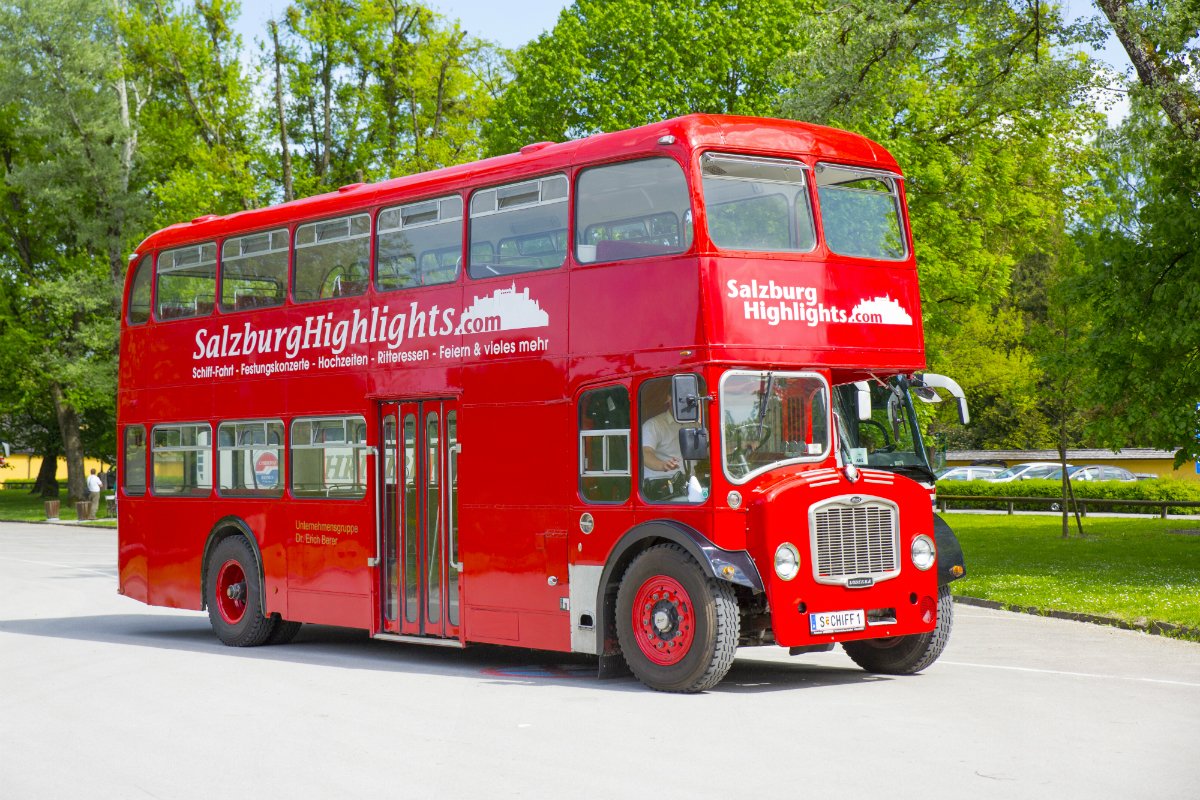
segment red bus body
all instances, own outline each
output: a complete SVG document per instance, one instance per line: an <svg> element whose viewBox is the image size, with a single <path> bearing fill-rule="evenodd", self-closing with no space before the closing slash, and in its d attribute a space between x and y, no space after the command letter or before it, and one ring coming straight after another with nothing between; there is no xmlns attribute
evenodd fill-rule
<svg viewBox="0 0 1200 800"><path fill-rule="evenodd" d="M832 443L820 459L787 464L735 483L723 468L718 390L727 371L804 373L832 385L924 368L924 350L916 266L900 187L904 257L887 260L838 255L827 246L811 180L817 239L810 252L730 252L711 242L700 175L705 152L796 160L812 175L825 163L899 174L899 167L883 148L855 134L794 122L694 115L632 130L530 148L516 154L164 229L144 240L132 260L124 308L130 309L136 267L150 268L165 250L275 229L288 229L294 266L298 225L361 212L378 225L379 210L428 198L459 196L469 208L477 190L560 174L568 179L568 241L574 242L578 177L586 168L642 159L671 159L686 175L692 231L683 253L596 262L570 246L562 267L475 278L464 267L448 282L298 302L294 286L281 306L240 310L197 305L182 319L158 310L145 321L122 321L118 410L122 469L173 476L177 457L153 461L157 432L178 423L209 425L209 453L195 450L208 476L223 469L211 441L224 421L271 420L293 438L297 421L347 415L364 419L366 448L360 454L362 496L337 496L343 484L328 483L326 496L295 496L291 438L281 444L283 465L265 450L248 451L274 496L226 496L218 473L206 491L162 493L119 483L119 592L146 604L202 610L213 551L224 537L244 536L254 550L262 616L363 629L380 636L454 643L490 643L611 656L617 651L615 597L624 572L637 554L674 541L716 579L734 585L742 617L740 641L815 649L836 642L926 634L934 629L939 588L936 569L916 569L908 556L914 537L935 535L929 495L919 484L888 471L852 468ZM683 373L699 375L706 389L702 422L712 434L711 483L702 501L666 504L649 500L634 486L627 499L608 502L585 501L581 488L581 392L614 385L636 400L643 381ZM811 565L812 509L835 498L891 505L897 511L897 574L848 586L816 581ZM851 610L867 612L868 624L856 630L813 634L811 615ZM442 536L407 552L396 529L419 514ZM384 427L413 419L431 438L405 455ZM775 570L776 549L787 540L801 553L799 576L783 581ZM418 565L423 594L416 623L396 611L405 593ZM865 300L901 309L897 319L855 318ZM395 469L420 475L414 486L443 486L442 492L401 493ZM637 423L625 430L632 475L641 456ZM523 308L525 323L507 326L487 308ZM152 445L132 451L130 428L138 425Z"/></svg>

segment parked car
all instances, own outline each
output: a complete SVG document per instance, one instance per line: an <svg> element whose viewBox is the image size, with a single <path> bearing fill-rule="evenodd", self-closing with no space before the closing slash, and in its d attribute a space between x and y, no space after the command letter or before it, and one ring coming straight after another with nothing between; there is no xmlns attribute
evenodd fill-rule
<svg viewBox="0 0 1200 800"><path fill-rule="evenodd" d="M1071 481L1108 481L1131 482L1138 480L1137 476L1125 468L1105 465L1080 465L1068 468L1068 474ZM1045 478L1052 480L1062 481L1062 471L1059 467Z"/></svg>
<svg viewBox="0 0 1200 800"><path fill-rule="evenodd" d="M1061 469L1060 465L1052 462L1029 462L1011 466L988 480L999 483L1017 480L1040 479L1046 478L1048 474Z"/></svg>
<svg viewBox="0 0 1200 800"><path fill-rule="evenodd" d="M952 481L981 480L994 477L1003 471L1001 467L971 465L967 466L946 467L936 473L937 481Z"/></svg>

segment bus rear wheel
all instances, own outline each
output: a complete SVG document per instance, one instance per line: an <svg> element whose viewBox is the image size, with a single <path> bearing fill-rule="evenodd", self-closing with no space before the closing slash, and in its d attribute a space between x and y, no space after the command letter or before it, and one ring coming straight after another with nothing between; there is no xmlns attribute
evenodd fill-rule
<svg viewBox="0 0 1200 800"><path fill-rule="evenodd" d="M242 536L231 536L219 542L210 555L206 574L205 597L210 622L219 640L229 646L257 646L265 643L277 627L278 619L262 615L261 584L253 552L248 542Z"/></svg>
<svg viewBox="0 0 1200 800"><path fill-rule="evenodd" d="M948 641L953 622L953 602L949 586L939 586L937 606L937 622L934 630L926 633L872 640L863 640L843 643L843 649L853 661L868 672L897 675L915 674L929 666L940 656Z"/></svg>
<svg viewBox="0 0 1200 800"><path fill-rule="evenodd" d="M706 576L696 562L678 545L654 546L638 556L626 570L618 590L616 606L617 635L624 658L633 673L643 684L658 691L692 693L710 689L722 680L732 665L738 641L740 623L736 596L728 584Z"/></svg>

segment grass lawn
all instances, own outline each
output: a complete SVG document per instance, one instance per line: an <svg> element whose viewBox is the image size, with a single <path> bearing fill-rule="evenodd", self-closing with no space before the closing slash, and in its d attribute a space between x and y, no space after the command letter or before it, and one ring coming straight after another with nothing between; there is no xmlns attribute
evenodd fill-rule
<svg viewBox="0 0 1200 800"><path fill-rule="evenodd" d="M1071 539L1061 539L1061 517L1043 516L956 514L952 512L944 516L960 539L966 558L967 576L954 584L954 592L1013 605L1115 617L1132 623L1143 619L1185 626L1197 632L1192 638L1200 638L1200 521L1090 517L1083 520L1084 539L1079 538L1072 518ZM1171 533L1183 529L1192 533Z"/></svg>
<svg viewBox="0 0 1200 800"><path fill-rule="evenodd" d="M46 520L44 502L39 496L30 494L24 490L0 490L0 520L31 521L41 521ZM69 502L63 492L60 504L59 519L64 521L77 519L74 503ZM85 524L109 527L116 527L116 519L104 519L106 502L102 494L96 521Z"/></svg>

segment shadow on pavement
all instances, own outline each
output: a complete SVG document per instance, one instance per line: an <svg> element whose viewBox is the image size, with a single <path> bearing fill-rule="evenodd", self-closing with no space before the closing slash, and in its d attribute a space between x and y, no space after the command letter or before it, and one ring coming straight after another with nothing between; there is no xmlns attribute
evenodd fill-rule
<svg viewBox="0 0 1200 800"><path fill-rule="evenodd" d="M613 691L649 691L630 675L600 681L596 676L597 661L591 656L488 645L458 649L394 643L373 639L363 630L306 624L291 644L245 648L225 647L215 638L205 616L149 614L114 614L63 618L0 620L0 633L145 647L296 664L387 672L487 678L496 684L532 686L590 682L593 687ZM874 681L882 679L859 670L802 663L755 660L750 649L743 649L728 675L712 693L749 693L822 687Z"/></svg>

